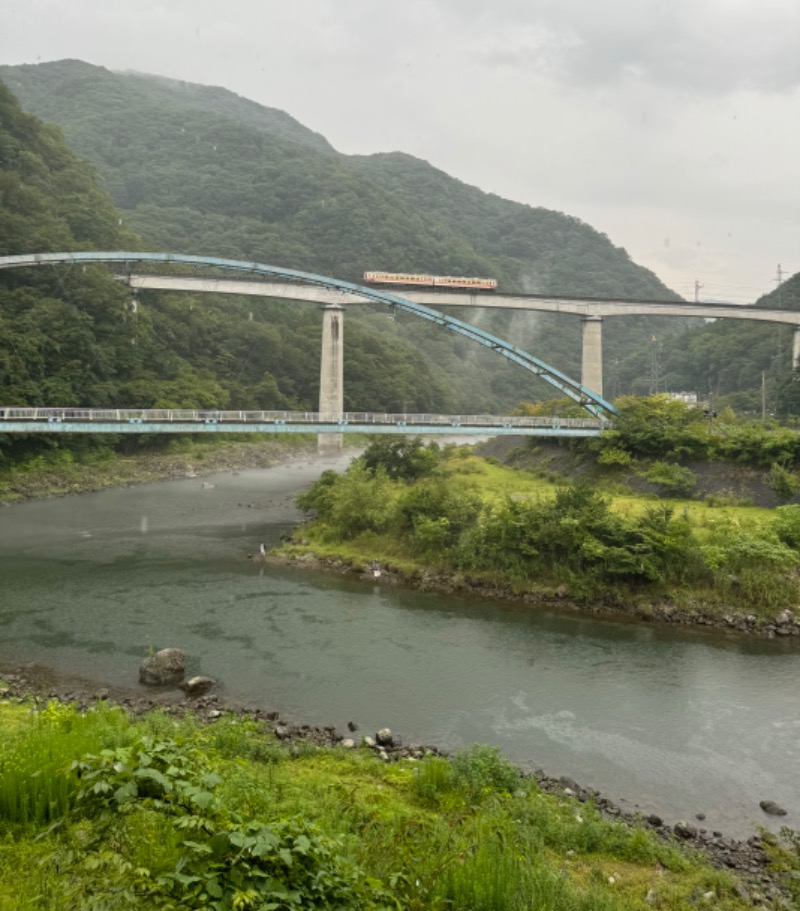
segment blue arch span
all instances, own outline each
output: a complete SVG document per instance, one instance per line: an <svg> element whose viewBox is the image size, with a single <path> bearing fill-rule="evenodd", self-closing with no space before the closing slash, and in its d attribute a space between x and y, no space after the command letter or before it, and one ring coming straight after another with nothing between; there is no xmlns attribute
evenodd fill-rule
<svg viewBox="0 0 800 911"><path fill-rule="evenodd" d="M408 300L399 295L316 274L259 263L183 254L133 252L81 251L72 252L26 254L0 257L0 269L64 263L135 262L205 266L295 281L355 294L427 320L438 326L458 333L498 353L552 385L595 416L600 416L604 413L617 414L616 409L600 396L534 356L505 341L470 324Z"/></svg>

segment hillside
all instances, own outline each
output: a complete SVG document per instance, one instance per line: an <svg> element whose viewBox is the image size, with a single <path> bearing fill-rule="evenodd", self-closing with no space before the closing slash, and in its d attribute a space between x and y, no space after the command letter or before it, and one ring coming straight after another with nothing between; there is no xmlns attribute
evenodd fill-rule
<svg viewBox="0 0 800 911"><path fill-rule="evenodd" d="M663 389L696 389L706 398L711 398L717 409L728 406L739 412L774 415L784 418L800 414L800 389L792 369L793 331L787 326L719 320L694 331L681 342L671 339L664 340L661 357L663 373ZM773 309L800 310L800 272L784 281L782 285L758 300L755 306Z"/></svg>
<svg viewBox="0 0 800 911"><path fill-rule="evenodd" d="M0 272L0 397L8 405L278 408L313 408L318 396L320 321L312 307L294 311L287 304L267 303L254 314L251 301L226 298L197 302L191 296L158 295L134 309L128 291L99 267L15 270ZM123 219L91 167L67 149L58 130L24 113L4 86L0 84L0 255L28 250L138 248L142 241L121 226ZM427 410L445 410L452 405L447 386L404 338L389 343L366 321L348 328L349 389L364 408L400 410L406 401ZM55 441L18 439L0 441L0 462L37 447L48 451L56 447ZM78 451L91 448L91 440L81 438L72 444Z"/></svg>
<svg viewBox="0 0 800 911"><path fill-rule="evenodd" d="M665 298L676 296L595 229L566 214L507 201L468 186L408 155L345 156L287 115L255 104L223 89L191 85L139 74L119 74L75 60L32 66L0 67L0 74L31 113L62 126L70 147L93 163L124 217L148 248L256 259L355 280L368 268L493 275L505 289ZM406 320L393 324L367 316L363 331L382 337L393 348L404 340L422 353L458 410L509 409L521 400L550 395L549 387L524 377L489 354ZM580 321L576 318L471 313L469 319L486 325L574 376L580 371ZM606 373L614 380L608 394L637 389L649 381L647 346L654 333L663 338L679 330L680 321L633 318L608 321L605 334Z"/></svg>

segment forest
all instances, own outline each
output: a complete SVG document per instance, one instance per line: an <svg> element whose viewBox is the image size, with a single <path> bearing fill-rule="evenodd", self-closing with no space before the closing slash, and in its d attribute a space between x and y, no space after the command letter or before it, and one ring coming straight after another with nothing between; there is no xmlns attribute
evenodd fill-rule
<svg viewBox="0 0 800 911"><path fill-rule="evenodd" d="M404 153L345 156L284 112L263 107L229 92L135 73L119 74L75 60L2 68L0 136L0 254L81 249L150 249L256 260L356 281L369 268L496 277L502 290L669 299L677 296L601 233L572 216L487 195ZM315 308L271 300L142 291L136 301L102 267L74 268L4 271L0 277L0 384L6 404L311 409L317 401L321 320ZM744 412L790 416L798 411L798 389L790 364L790 330L666 318L625 317L608 320L604 328L605 397L684 389ZM345 408L349 410L500 412L553 396L550 387L470 342L408 317L367 310L346 317ZM576 317L474 311L458 315L517 344L574 377L580 373L580 319ZM794 275L756 305L800 307L800 278Z"/></svg>

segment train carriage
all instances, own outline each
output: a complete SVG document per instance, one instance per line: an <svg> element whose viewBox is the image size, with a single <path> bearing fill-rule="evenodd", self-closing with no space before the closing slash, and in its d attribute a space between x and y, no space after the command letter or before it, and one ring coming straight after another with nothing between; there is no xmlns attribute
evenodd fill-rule
<svg viewBox="0 0 800 911"><path fill-rule="evenodd" d="M423 288L469 290L483 292L491 292L496 290L498 281L488 278L452 276L438 276L423 274L394 273L375 271L364 272L364 280L366 284L387 287Z"/></svg>

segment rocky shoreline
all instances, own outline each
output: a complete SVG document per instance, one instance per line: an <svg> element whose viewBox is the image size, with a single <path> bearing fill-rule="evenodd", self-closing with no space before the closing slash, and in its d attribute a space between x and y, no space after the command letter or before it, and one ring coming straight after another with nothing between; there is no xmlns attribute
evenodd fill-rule
<svg viewBox="0 0 800 911"><path fill-rule="evenodd" d="M262 722L286 745L304 742L324 747L369 748L387 763L404 758L418 759L426 755L448 755L436 747L404 743L387 728L365 737L356 737L357 724L344 736L332 727L315 727L282 718L280 712L259 707L229 705L213 691L194 698L177 688L106 688L84 679L63 677L50 669L30 665L0 668L0 698L15 700L56 700L75 704L83 711L100 700L118 704L136 716L159 709L169 714L191 713L207 724L230 712ZM800 620L786 610L768 622L751 615L729 614L721 618L699 609L688 611L667 603L649 606L633 605L628 609L613 605L586 606L570 599L568 591L519 594L480 579L425 571L410 573L389 564L381 565L379 584L401 585L444 594L457 594L561 609L614 615L636 621L658 622L716 628L727 631L789 640L800 636ZM731 870L741 879L740 894L757 905L779 908L791 906L784 899L779 875L771 871L762 838L756 834L745 841L725 837L721 832L705 830L701 813L692 821L667 822L656 815L629 811L592 788L585 788L569 778L549 776L539 769L531 773L544 792L593 803L603 814L627 824L641 824L666 841L677 842L702 852L715 867ZM371 562L360 565L307 553L294 557L253 555L254 560L301 566L306 569L350 575L376 584ZM219 470L244 467L241 454L198 466L179 458L159 465L153 476L115 482L122 485L162 477L192 477ZM252 467L269 467L307 453L270 447L248 456ZM75 488L65 493L83 492Z"/></svg>
<svg viewBox="0 0 800 911"><path fill-rule="evenodd" d="M506 602L572 610L585 613L602 614L639 621L710 628L770 638L800 639L800 611L783 610L767 619L739 611L731 607L722 614L707 610L700 604L691 609L681 608L666 601L655 603L634 603L624 606L603 602L588 604L572 599L566 589L549 592L531 591L520 593L496 583L464 574L450 574L426 569L410 573L390 563L381 564L379 579L375 578L371 560L358 566L344 559L324 557L308 552L297 555L287 555L273 552L260 559L274 564L298 566L317 571L351 576L375 583L403 586L441 594L471 596Z"/></svg>
<svg viewBox="0 0 800 911"><path fill-rule="evenodd" d="M203 723L210 724L229 713L263 723L286 747L301 743L327 748L368 749L384 762L394 762L403 759L419 760L429 755L447 756L448 752L431 745L407 743L386 727L372 735L358 736L359 725L348 722L348 734L342 734L332 726L311 726L282 718L280 712L255 706L227 705L218 694L207 692L194 698L178 686L141 689L98 687L87 679L59 675L51 669L30 665L0 669L0 699L19 702L52 700L75 704L81 712L100 702L116 703L136 717L157 710L176 716L191 714ZM657 815L631 812L593 788L583 787L568 776L553 777L538 769L532 772L523 771L523 775L534 778L544 793L592 804L605 816L628 825L642 825L662 840L679 844L703 854L714 867L733 872L740 880L738 891L741 898L761 907L789 908L780 875L771 869L763 838L756 834L744 841L726 837L722 832L708 830L702 826L703 814L698 814L693 823L683 820L670 824Z"/></svg>

